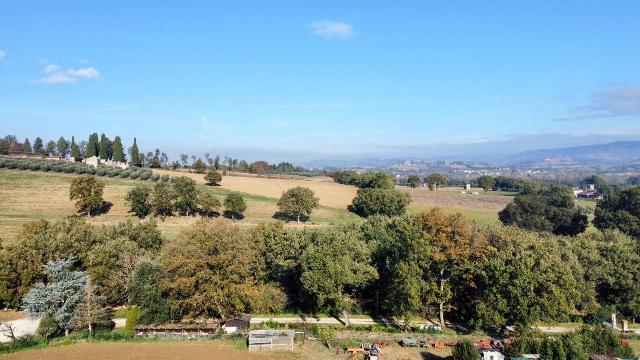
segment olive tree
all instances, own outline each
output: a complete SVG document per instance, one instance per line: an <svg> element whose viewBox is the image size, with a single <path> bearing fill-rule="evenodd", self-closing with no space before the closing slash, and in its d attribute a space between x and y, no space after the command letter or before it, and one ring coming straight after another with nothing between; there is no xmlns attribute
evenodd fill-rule
<svg viewBox="0 0 640 360"><path fill-rule="evenodd" d="M109 205L102 197L105 184L104 182L90 175L73 178L70 187L70 200L76 200L76 206L78 213L93 216L106 211Z"/></svg>

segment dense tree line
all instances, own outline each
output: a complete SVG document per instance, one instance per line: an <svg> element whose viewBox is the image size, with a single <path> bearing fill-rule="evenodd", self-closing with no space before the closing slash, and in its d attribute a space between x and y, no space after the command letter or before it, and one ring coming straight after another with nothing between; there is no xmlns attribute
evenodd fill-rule
<svg viewBox="0 0 640 360"><path fill-rule="evenodd" d="M182 231L176 240L166 243L153 221L95 227L74 216L54 223L42 220L26 225L15 243L0 250L0 306L21 306L23 298L36 283L47 282L41 267L51 260L76 258L75 268L86 272L98 295L106 297L108 305L137 304L149 322L200 316L225 317L244 312L276 312L280 311L329 312L345 318L353 311L404 318L408 323L413 317L439 316L444 324L453 321L474 328L499 330L506 325L570 321L598 322L603 315L615 310L624 318L636 320L640 311L640 255L637 241L617 231L593 232L573 237L534 232L510 227L474 225L458 214L448 215L436 209L425 213L395 217L372 216L360 225L319 229L288 229L278 222L242 228L223 220L202 220Z"/></svg>

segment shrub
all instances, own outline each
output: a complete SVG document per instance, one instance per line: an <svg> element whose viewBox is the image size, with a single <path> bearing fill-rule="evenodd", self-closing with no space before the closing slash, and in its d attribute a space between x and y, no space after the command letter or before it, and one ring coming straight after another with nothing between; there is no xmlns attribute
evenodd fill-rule
<svg viewBox="0 0 640 360"><path fill-rule="evenodd" d="M75 171L75 166L71 165L64 165L62 169L63 172L66 173L71 173Z"/></svg>
<svg viewBox="0 0 640 360"><path fill-rule="evenodd" d="M478 352L473 344L470 341L466 340L464 341L458 342L455 346L453 350L452 355L453 360L471 360L478 359Z"/></svg>
<svg viewBox="0 0 640 360"><path fill-rule="evenodd" d="M170 179L169 175L165 175L167 174L163 175L162 175L160 179L163 182L168 182Z"/></svg>
<svg viewBox="0 0 640 360"><path fill-rule="evenodd" d="M111 177L115 177L119 175L121 171L120 169L113 169L109 171L109 176Z"/></svg>
<svg viewBox="0 0 640 360"><path fill-rule="evenodd" d="M10 169L16 169L17 167L17 163L16 163L12 161L8 161L6 164L6 167Z"/></svg>
<svg viewBox="0 0 640 360"><path fill-rule="evenodd" d="M20 170L24 170L28 169L29 165L29 163L27 162L21 161L20 163L19 161L17 168Z"/></svg>
<svg viewBox="0 0 640 360"><path fill-rule="evenodd" d="M62 172L63 168L63 165L58 164L51 167L53 168L51 170L55 172Z"/></svg>
<svg viewBox="0 0 640 360"><path fill-rule="evenodd" d="M152 174L150 179L153 181L158 181L160 178L161 177L157 174Z"/></svg>
<svg viewBox="0 0 640 360"><path fill-rule="evenodd" d="M36 163L33 163L29 164L29 169L33 171L36 171L40 170L40 164Z"/></svg>
<svg viewBox="0 0 640 360"><path fill-rule="evenodd" d="M79 165L75 165L74 168L74 172L78 174L82 174L86 173L86 169L87 170L84 166Z"/></svg>
<svg viewBox="0 0 640 360"><path fill-rule="evenodd" d="M142 171L140 174L140 179L143 180L147 180L151 178L152 174L152 172L148 171Z"/></svg>
<svg viewBox="0 0 640 360"><path fill-rule="evenodd" d="M39 170L44 171L49 171L51 170L51 166L48 164L44 163L39 165Z"/></svg>
<svg viewBox="0 0 640 360"><path fill-rule="evenodd" d="M125 335L129 336L133 336L135 333L135 327L137 326L140 313L140 309L137 307L132 307L127 314L126 321L125 329L124 331Z"/></svg>
<svg viewBox="0 0 640 360"><path fill-rule="evenodd" d="M87 167L86 169L86 173L88 174L95 175L96 173L96 169L93 167Z"/></svg>
<svg viewBox="0 0 640 360"><path fill-rule="evenodd" d="M132 179L136 179L139 178L140 174L141 173L137 172L133 171L135 172L131 172L129 177Z"/></svg>
<svg viewBox="0 0 640 360"><path fill-rule="evenodd" d="M52 316L46 314L41 320L39 325L37 329L37 334L43 338L47 339L53 336L60 331L59 327Z"/></svg>
<svg viewBox="0 0 640 360"><path fill-rule="evenodd" d="M99 176L104 176L108 175L108 170L102 167L98 167L96 170L96 175Z"/></svg>
<svg viewBox="0 0 640 360"><path fill-rule="evenodd" d="M123 178L127 178L131 175L131 171L127 170L124 170L120 172L120 177Z"/></svg>
<svg viewBox="0 0 640 360"><path fill-rule="evenodd" d="M6 167L6 161L2 160L0 160L0 168L2 168Z"/></svg>

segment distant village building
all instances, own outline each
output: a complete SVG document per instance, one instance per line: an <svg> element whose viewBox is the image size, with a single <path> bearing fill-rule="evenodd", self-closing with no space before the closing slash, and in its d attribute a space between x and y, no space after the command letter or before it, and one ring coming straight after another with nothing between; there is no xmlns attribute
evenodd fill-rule
<svg viewBox="0 0 640 360"><path fill-rule="evenodd" d="M587 184L577 188L573 188L574 195L576 198L583 199L601 199L603 198L603 194L602 194L598 191L597 190L594 184Z"/></svg>
<svg viewBox="0 0 640 360"><path fill-rule="evenodd" d="M97 156L93 156L88 158L84 159L84 163L91 166L96 167L101 164L108 166L113 167L124 169L125 169L129 168L129 164L126 162L119 162L111 160L100 160Z"/></svg>

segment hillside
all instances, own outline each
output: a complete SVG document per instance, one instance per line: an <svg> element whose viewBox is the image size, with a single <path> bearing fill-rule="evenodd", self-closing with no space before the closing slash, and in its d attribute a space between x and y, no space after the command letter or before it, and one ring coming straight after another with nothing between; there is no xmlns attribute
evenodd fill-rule
<svg viewBox="0 0 640 360"><path fill-rule="evenodd" d="M0 239L6 242L12 242L24 223L38 219L55 220L75 213L74 201L69 200L69 186L71 179L78 175L70 174L0 169ZM124 199L126 192L138 183L152 186L152 183L128 179L110 178L100 178L105 182L104 199L114 204L108 213L87 219L92 224L110 224L129 219L137 221L137 218L128 212L129 208ZM245 213L246 217L239 223L243 225L253 224L263 221L275 221L272 217L277 210L277 198L243 192L248 207ZM333 224L358 218L346 210L323 206L312 214L307 226ZM160 228L165 235L171 238L176 236L180 229L195 222L198 217L182 217L174 216L158 222ZM214 194L222 199L230 190L226 188L199 185L200 189ZM298 226L292 222L289 226Z"/></svg>

